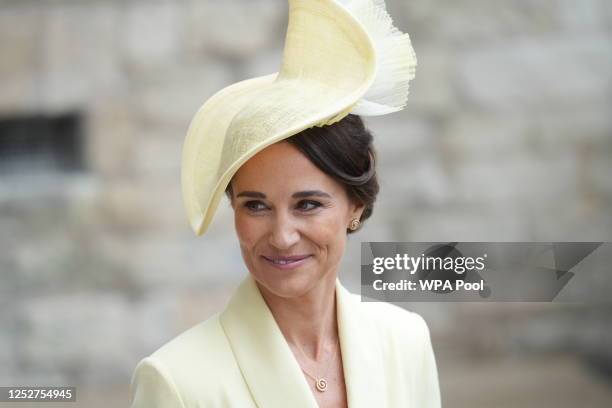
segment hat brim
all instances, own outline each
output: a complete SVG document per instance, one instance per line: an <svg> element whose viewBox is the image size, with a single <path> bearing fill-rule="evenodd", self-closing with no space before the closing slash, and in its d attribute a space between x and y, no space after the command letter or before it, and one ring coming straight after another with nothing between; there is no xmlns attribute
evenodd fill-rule
<svg viewBox="0 0 612 408"><path fill-rule="evenodd" d="M220 196L213 200L214 194L207 194L211 186L218 184L217 175L226 133L232 119L248 102L255 94L271 84L277 76L277 73L269 75L250 79L236 83L225 88L215 94L200 108L191 122L183 148L182 159L181 184L184 201L190 223L197 235L201 235L209 224L219 202ZM226 188L227 184L218 187Z"/></svg>

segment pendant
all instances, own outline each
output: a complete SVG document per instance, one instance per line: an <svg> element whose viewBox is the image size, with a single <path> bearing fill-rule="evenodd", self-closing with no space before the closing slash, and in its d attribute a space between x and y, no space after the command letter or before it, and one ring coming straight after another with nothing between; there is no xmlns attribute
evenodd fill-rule
<svg viewBox="0 0 612 408"><path fill-rule="evenodd" d="M323 378L321 378L316 380L316 389L321 392L322 392L326 391L327 387L327 380Z"/></svg>

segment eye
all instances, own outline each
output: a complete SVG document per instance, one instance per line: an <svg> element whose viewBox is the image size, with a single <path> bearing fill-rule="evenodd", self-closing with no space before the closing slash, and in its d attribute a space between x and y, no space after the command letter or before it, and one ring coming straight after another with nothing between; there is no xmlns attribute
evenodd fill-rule
<svg viewBox="0 0 612 408"><path fill-rule="evenodd" d="M266 207L264 203L260 201L256 201L252 200L253 201L248 201L244 203L244 207L253 212L258 212L266 209Z"/></svg>
<svg viewBox="0 0 612 408"><path fill-rule="evenodd" d="M297 204L297 208L303 211L311 211L317 208L322 206L322 204L316 201L312 200L302 200Z"/></svg>

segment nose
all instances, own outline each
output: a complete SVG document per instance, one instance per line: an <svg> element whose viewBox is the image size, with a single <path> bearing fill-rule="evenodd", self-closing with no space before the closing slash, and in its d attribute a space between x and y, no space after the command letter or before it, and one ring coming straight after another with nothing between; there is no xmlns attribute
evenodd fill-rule
<svg viewBox="0 0 612 408"><path fill-rule="evenodd" d="M290 248L300 240L300 234L295 224L295 220L291 215L284 212L278 212L274 218L269 239L270 244L280 250L285 250Z"/></svg>

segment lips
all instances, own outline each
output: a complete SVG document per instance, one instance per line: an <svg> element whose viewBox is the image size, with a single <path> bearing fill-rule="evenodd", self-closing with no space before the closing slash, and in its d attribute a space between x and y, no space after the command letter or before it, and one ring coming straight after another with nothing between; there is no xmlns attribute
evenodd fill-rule
<svg viewBox="0 0 612 408"><path fill-rule="evenodd" d="M263 255L263 258L275 264L279 265L283 265L290 264L300 261L309 257L311 256L309 255L305 255L283 256L267 256Z"/></svg>

